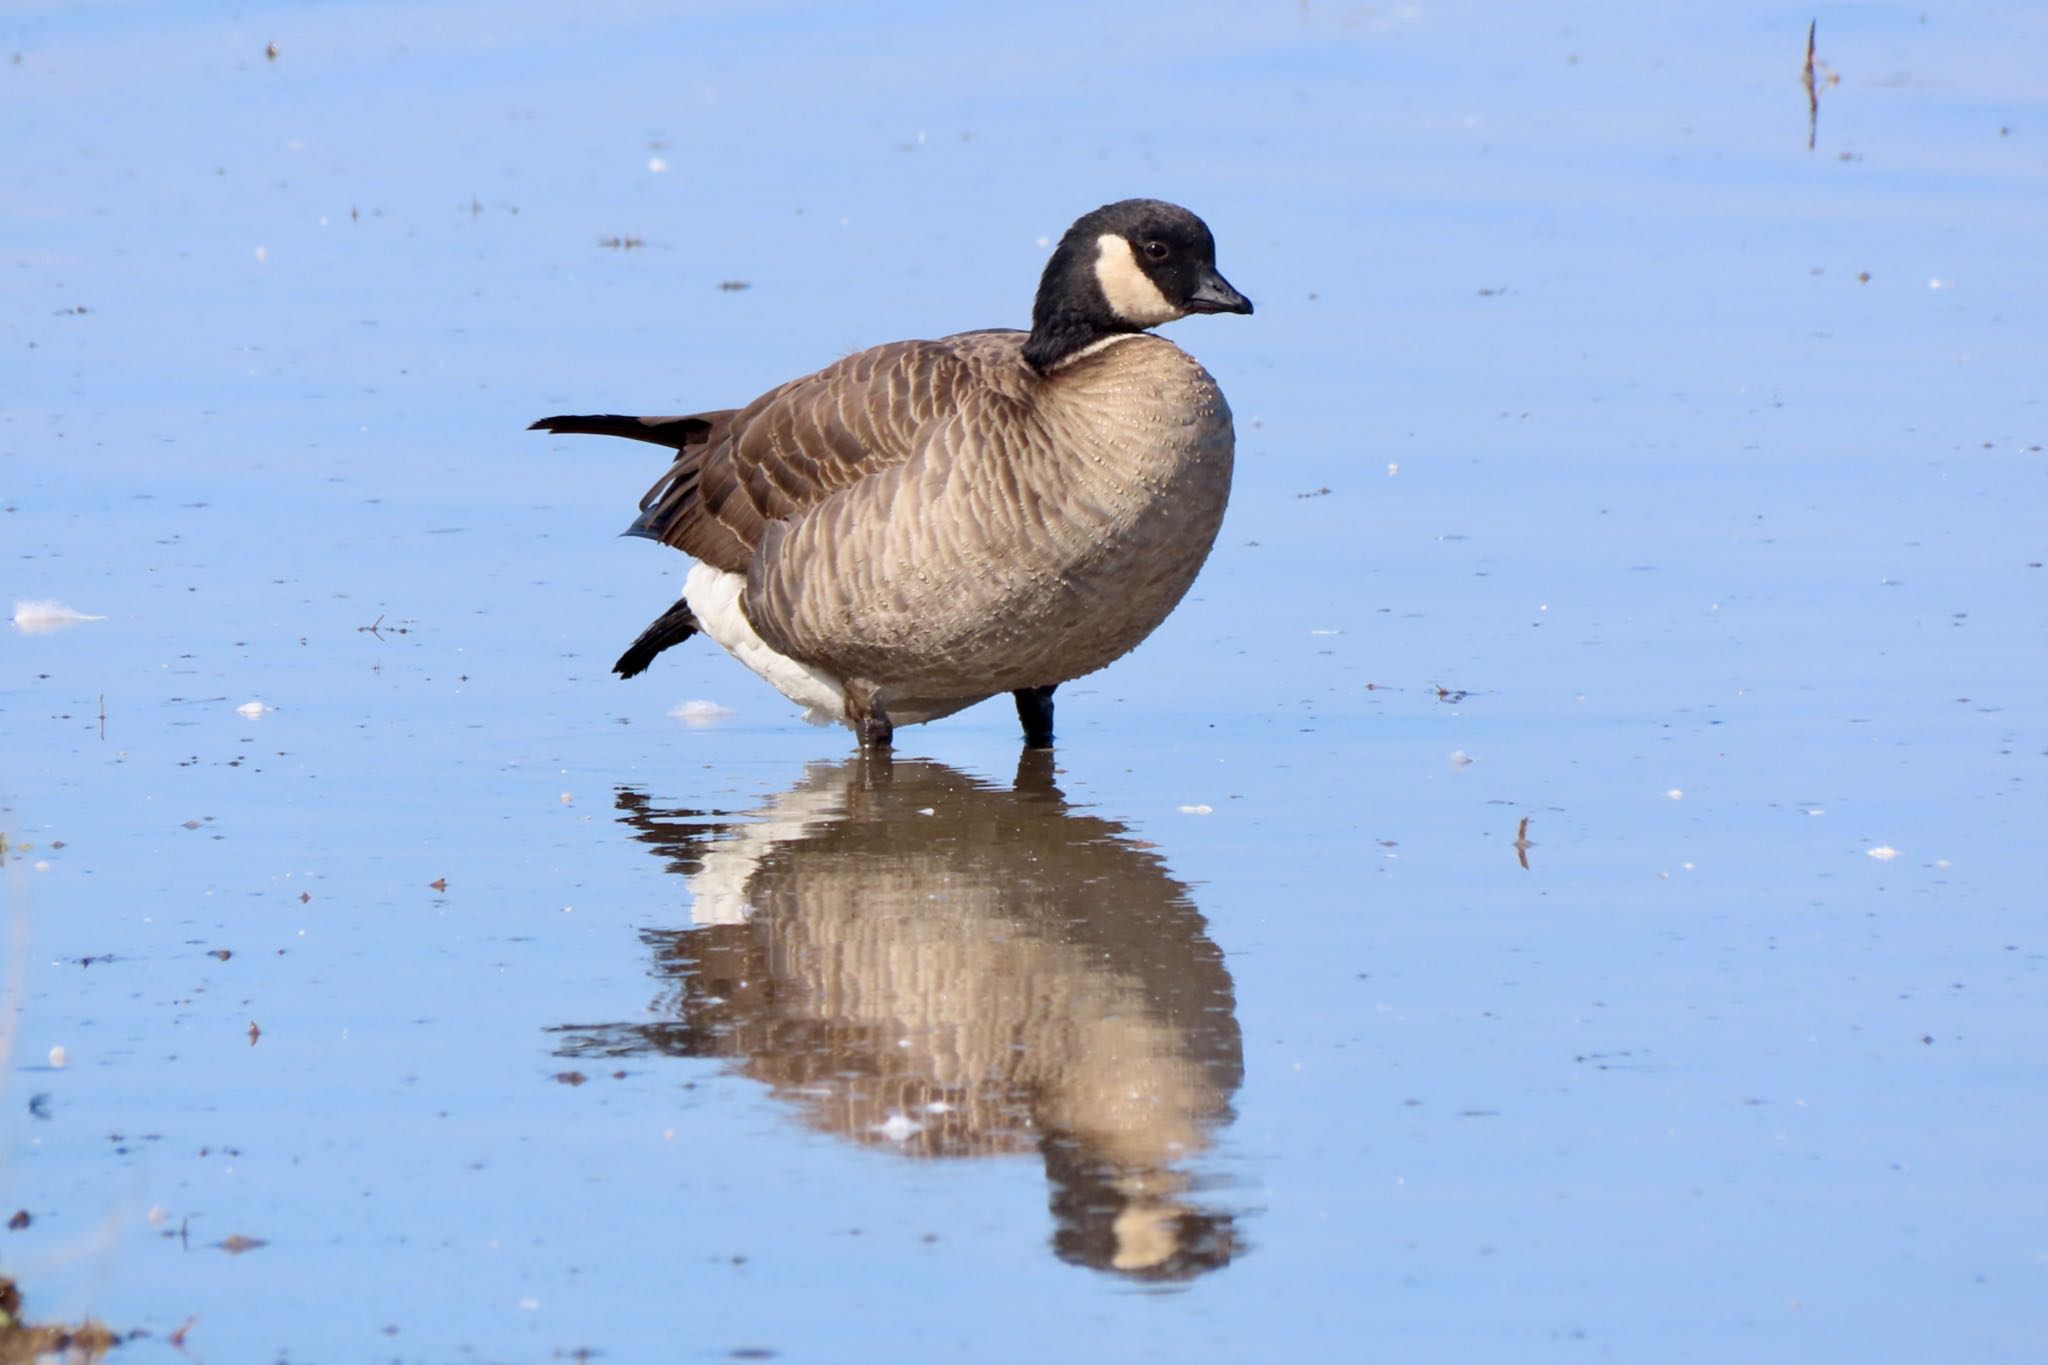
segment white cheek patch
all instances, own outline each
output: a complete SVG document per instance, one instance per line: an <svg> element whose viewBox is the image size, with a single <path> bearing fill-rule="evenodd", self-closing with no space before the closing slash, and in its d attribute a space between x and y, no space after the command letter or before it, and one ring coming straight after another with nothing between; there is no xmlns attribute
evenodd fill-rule
<svg viewBox="0 0 2048 1365"><path fill-rule="evenodd" d="M1105 233L1098 237L1098 255L1095 265L1096 277L1110 308L1119 318L1142 327L1150 327L1185 316L1184 310L1172 305L1139 265L1129 242L1120 235Z"/></svg>

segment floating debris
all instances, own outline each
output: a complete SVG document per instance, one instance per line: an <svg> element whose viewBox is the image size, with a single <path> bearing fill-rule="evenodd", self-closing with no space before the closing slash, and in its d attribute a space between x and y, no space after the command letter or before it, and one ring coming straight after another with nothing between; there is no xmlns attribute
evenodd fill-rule
<svg viewBox="0 0 2048 1365"><path fill-rule="evenodd" d="M1808 102L1809 124L1808 151L1814 150L1817 138L1818 92L1815 79L1815 56L1817 19L1810 22L1805 55L1801 78Z"/></svg>
<svg viewBox="0 0 2048 1365"><path fill-rule="evenodd" d="M1206 804L1189 804L1177 806L1178 813L1197 815L1207 815L1213 813L1213 806Z"/></svg>
<svg viewBox="0 0 2048 1365"><path fill-rule="evenodd" d="M252 719L259 718L275 708L267 706L263 701L253 699L242 704L236 708L237 713Z"/></svg>
<svg viewBox="0 0 2048 1365"><path fill-rule="evenodd" d="M1898 850L1888 845L1881 845L1866 850L1867 856L1880 861L1890 861L1898 856Z"/></svg>
<svg viewBox="0 0 2048 1365"><path fill-rule="evenodd" d="M695 699L684 701L666 713L689 727L700 728L717 724L733 716L736 712L712 700Z"/></svg>
<svg viewBox="0 0 2048 1365"><path fill-rule="evenodd" d="M9 1361L37 1361L49 1359L84 1362L99 1361L129 1337L118 1335L96 1319L86 1318L75 1326L32 1323L25 1317L21 1292L13 1279L0 1275L0 1358Z"/></svg>
<svg viewBox="0 0 2048 1365"><path fill-rule="evenodd" d="M46 633L66 628L82 622L106 620L105 616L82 613L59 601L47 599L19 600L15 603L13 623L23 633Z"/></svg>
<svg viewBox="0 0 2048 1365"><path fill-rule="evenodd" d="M1825 63L1816 61L1817 20L1810 21L1804 62L1801 73L1801 83L1807 98L1809 122L1807 149L1812 152L1816 147L1820 88L1824 85L1831 87L1840 84L1840 75ZM1843 160L1852 159L1849 154L1844 154Z"/></svg>

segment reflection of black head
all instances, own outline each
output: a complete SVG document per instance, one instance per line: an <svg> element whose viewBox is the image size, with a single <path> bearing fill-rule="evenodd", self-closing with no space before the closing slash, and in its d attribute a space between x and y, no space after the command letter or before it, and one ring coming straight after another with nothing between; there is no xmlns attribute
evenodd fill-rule
<svg viewBox="0 0 2048 1365"><path fill-rule="evenodd" d="M1050 1186L1049 1206L1055 1222L1052 1245L1059 1260L1093 1269L1114 1272L1138 1280L1161 1283L1187 1280L1229 1264L1237 1248L1234 1222L1228 1214L1207 1211L1185 1204L1170 1191L1131 1190L1121 1173L1095 1159L1081 1143L1053 1134L1040 1144Z"/></svg>
<svg viewBox="0 0 2048 1365"><path fill-rule="evenodd" d="M801 782L746 818L694 809L659 809L638 792L619 792L620 818L673 872L689 879L695 928L643 930L661 994L646 1019L560 1029L565 1056L661 1054L725 1058L793 1106L807 1125L906 1156L946 1158L1040 1151L1050 1181L1055 1253L1067 1261L1150 1281L1180 1280L1229 1262L1235 1239L1230 1218L1191 1207L1184 1165L1227 1117L1243 1064L1230 975L1184 885L1121 825L1072 808L1056 785L1050 751L1025 751L1012 789L995 788L938 764L911 760L814 765Z"/></svg>

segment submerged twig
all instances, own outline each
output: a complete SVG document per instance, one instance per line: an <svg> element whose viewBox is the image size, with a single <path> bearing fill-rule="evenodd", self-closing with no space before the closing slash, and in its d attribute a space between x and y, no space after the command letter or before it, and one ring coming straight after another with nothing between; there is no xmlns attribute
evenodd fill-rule
<svg viewBox="0 0 2048 1365"><path fill-rule="evenodd" d="M1810 21L1804 65L1802 71L1802 83L1808 99L1809 109L1809 134L1807 146L1809 151L1815 150L1817 135L1818 94L1815 76L1815 43L1817 27L1817 19Z"/></svg>

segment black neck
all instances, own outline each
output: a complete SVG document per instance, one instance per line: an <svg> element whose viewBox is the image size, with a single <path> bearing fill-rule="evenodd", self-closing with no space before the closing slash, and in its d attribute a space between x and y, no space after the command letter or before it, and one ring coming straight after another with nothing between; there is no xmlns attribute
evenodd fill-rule
<svg viewBox="0 0 2048 1365"><path fill-rule="evenodd" d="M1094 268L1094 237L1078 224L1064 236L1045 267L1034 303L1032 330L1022 356L1041 376L1086 346L1106 336L1131 329L1115 317L1096 278Z"/></svg>
<svg viewBox="0 0 2048 1365"><path fill-rule="evenodd" d="M1048 373L1061 362L1088 346L1107 337L1139 330L1126 324L1107 324L1102 318L1078 311L1061 310L1037 319L1023 351L1024 360L1041 374Z"/></svg>

